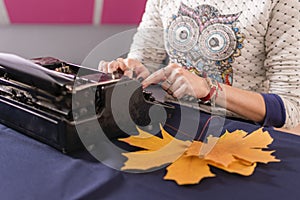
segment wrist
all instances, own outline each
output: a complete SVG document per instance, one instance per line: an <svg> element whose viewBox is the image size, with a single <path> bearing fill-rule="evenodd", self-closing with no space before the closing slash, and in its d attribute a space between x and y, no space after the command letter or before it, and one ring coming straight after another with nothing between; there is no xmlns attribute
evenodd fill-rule
<svg viewBox="0 0 300 200"><path fill-rule="evenodd" d="M218 82L216 80L212 79L211 79L207 77L208 78L205 78L207 86L206 96L203 97L199 99L202 102L212 104L210 105L215 106L215 102L218 95L220 89L221 89Z"/></svg>
<svg viewBox="0 0 300 200"><path fill-rule="evenodd" d="M210 81L209 82L208 78L203 78L205 88L204 86L203 89L203 95L200 97L198 98L201 99L207 97L210 93L211 92L211 88Z"/></svg>

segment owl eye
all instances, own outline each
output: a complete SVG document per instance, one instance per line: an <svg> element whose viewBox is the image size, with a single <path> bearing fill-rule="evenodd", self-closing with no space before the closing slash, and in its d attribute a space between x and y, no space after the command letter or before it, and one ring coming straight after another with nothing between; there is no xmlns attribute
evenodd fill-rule
<svg viewBox="0 0 300 200"><path fill-rule="evenodd" d="M177 18L171 23L171 24L168 29L167 35L166 36L166 40L171 47L176 50L182 52L186 52L192 49L197 43L199 35L199 28L197 24L194 19L191 18L186 16L182 16Z"/></svg>
<svg viewBox="0 0 300 200"><path fill-rule="evenodd" d="M234 53L237 46L237 39L234 31L230 26L223 24L214 24L205 28L201 34L199 38L200 51L204 57L210 60L219 61L220 61L224 60L228 58Z"/></svg>
<svg viewBox="0 0 300 200"><path fill-rule="evenodd" d="M175 36L177 41L186 42L184 41L188 40L188 38L190 34L190 30L186 27L179 27L176 31L176 32Z"/></svg>
<svg viewBox="0 0 300 200"><path fill-rule="evenodd" d="M226 40L223 36L223 35L218 34L214 34L212 35L207 39L207 43L206 45L211 51L215 52L219 52L223 50L226 46Z"/></svg>

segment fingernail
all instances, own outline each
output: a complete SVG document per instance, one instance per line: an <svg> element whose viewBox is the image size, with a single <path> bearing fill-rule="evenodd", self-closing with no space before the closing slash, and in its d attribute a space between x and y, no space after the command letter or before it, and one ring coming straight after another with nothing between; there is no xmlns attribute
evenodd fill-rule
<svg viewBox="0 0 300 200"><path fill-rule="evenodd" d="M142 83L142 87L144 90L147 86L147 84Z"/></svg>
<svg viewBox="0 0 300 200"><path fill-rule="evenodd" d="M143 77L139 77L137 80L141 83L145 80L144 79Z"/></svg>

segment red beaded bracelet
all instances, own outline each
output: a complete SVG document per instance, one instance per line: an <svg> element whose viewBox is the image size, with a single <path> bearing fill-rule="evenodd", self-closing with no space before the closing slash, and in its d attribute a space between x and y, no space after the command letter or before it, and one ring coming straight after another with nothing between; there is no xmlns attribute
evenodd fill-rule
<svg viewBox="0 0 300 200"><path fill-rule="evenodd" d="M200 98L201 101L205 103L209 103L213 106L215 106L215 101L218 95L218 94L220 87L219 83L216 80L212 79L211 79L207 77L206 80L208 85L210 89L210 90L207 96L203 97L204 98Z"/></svg>

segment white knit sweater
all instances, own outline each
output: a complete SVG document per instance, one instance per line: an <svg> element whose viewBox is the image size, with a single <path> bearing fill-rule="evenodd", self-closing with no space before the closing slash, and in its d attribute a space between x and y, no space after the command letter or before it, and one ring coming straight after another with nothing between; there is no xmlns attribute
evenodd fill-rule
<svg viewBox="0 0 300 200"><path fill-rule="evenodd" d="M286 111L286 118L285 127L291 128L300 123L300 4L300 0L148 0L144 16L136 34L128 56L140 60L152 71L158 69L168 55L171 62L177 62L183 66L194 67L199 71L206 73L220 81L245 90L278 94L283 100Z"/></svg>

